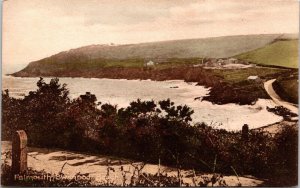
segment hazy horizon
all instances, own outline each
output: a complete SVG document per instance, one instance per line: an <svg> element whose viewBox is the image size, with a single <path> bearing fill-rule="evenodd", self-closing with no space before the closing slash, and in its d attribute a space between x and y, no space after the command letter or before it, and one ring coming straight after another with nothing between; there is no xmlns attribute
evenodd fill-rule
<svg viewBox="0 0 300 188"><path fill-rule="evenodd" d="M101 0L92 0L88 1L76 0L11 0L3 2L3 50L2 67L3 73L12 73L25 67L29 62L41 59L63 51L93 44L130 44L161 41L240 35L265 34L276 34L287 33L298 34L298 27L299 5L297 0L270 0L257 0L250 2L229 0L223 1L209 0L193 0L189 1L177 0L173 1L167 0L160 1L130 0L125 2Z"/></svg>

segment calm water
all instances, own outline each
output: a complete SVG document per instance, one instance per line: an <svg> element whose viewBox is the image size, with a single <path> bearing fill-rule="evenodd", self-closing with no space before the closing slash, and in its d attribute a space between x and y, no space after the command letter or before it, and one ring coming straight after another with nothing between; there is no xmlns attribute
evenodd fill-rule
<svg viewBox="0 0 300 188"><path fill-rule="evenodd" d="M60 78L60 83L66 83L67 87L70 91L70 97L75 98L86 92L90 92L96 95L97 99L103 103L115 104L119 107L126 107L130 102L139 98L143 100L150 100L152 99L156 101L169 98L177 104L186 104L192 108L195 112L193 116L193 122L198 122L203 121L207 123L231 130L239 130L244 123L248 123L250 128L254 128L266 125L280 121L282 118L266 111L266 106L273 107L276 105L270 100L264 100L260 99L255 105L247 105L241 106L233 104L221 105L214 105L206 101L193 100L197 97L202 97L208 94L210 90L200 86L196 86L196 83L186 83L180 80L163 81L137 80L114 79L78 78ZM11 96L21 98L28 94L29 92L37 89L36 83L40 78L18 78L7 76L2 76L2 89L9 89ZM45 78L45 82L49 82L50 78Z"/></svg>

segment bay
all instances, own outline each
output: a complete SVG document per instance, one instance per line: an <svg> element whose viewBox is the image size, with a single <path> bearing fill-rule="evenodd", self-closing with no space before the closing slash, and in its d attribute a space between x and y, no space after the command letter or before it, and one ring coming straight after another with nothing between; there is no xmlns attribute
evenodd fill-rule
<svg viewBox="0 0 300 188"><path fill-rule="evenodd" d="M209 89L202 86L197 86L196 83L187 83L181 80L158 81L144 80L109 79L88 78L59 78L61 83L66 83L67 87L70 91L70 98L74 99L87 92L90 92L96 95L97 99L103 103L108 103L122 107L128 106L130 102L138 99L145 100L153 100L157 102L164 99L170 98L176 105L185 104L192 108L196 112L192 115L193 123L200 122L204 122L217 128L222 128L228 130L240 130L244 124L248 124L250 128L256 128L268 125L282 120L283 118L267 111L266 107L272 107L276 106L272 100L260 99L253 105L239 105L235 104L217 105L207 101L195 100L195 98L205 96L209 94ZM21 98L28 94L29 92L37 89L36 83L40 78L26 78L7 76L2 76L2 90L9 89L11 97ZM51 78L45 78L45 80L48 84Z"/></svg>

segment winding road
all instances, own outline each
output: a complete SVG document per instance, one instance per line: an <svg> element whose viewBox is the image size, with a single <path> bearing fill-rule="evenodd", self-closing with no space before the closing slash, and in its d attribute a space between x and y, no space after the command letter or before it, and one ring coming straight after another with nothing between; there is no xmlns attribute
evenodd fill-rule
<svg viewBox="0 0 300 188"><path fill-rule="evenodd" d="M269 80L264 83L264 87L266 91L272 99L276 104L284 107L288 109L292 112L296 114L298 114L298 107L296 105L283 100L278 96L274 89L272 85L275 81L277 79L271 79L273 80Z"/></svg>

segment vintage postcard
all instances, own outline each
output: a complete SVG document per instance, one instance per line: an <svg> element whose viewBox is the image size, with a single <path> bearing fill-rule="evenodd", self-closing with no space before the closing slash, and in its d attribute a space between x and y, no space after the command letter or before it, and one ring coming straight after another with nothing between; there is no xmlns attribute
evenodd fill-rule
<svg viewBox="0 0 300 188"><path fill-rule="evenodd" d="M134 0L4 0L2 4L2 69L1 156L1 186L71 187L84 186L102 187L115 186L143 187L208 186L286 187L298 185L298 82L299 2L295 0Z"/></svg>

